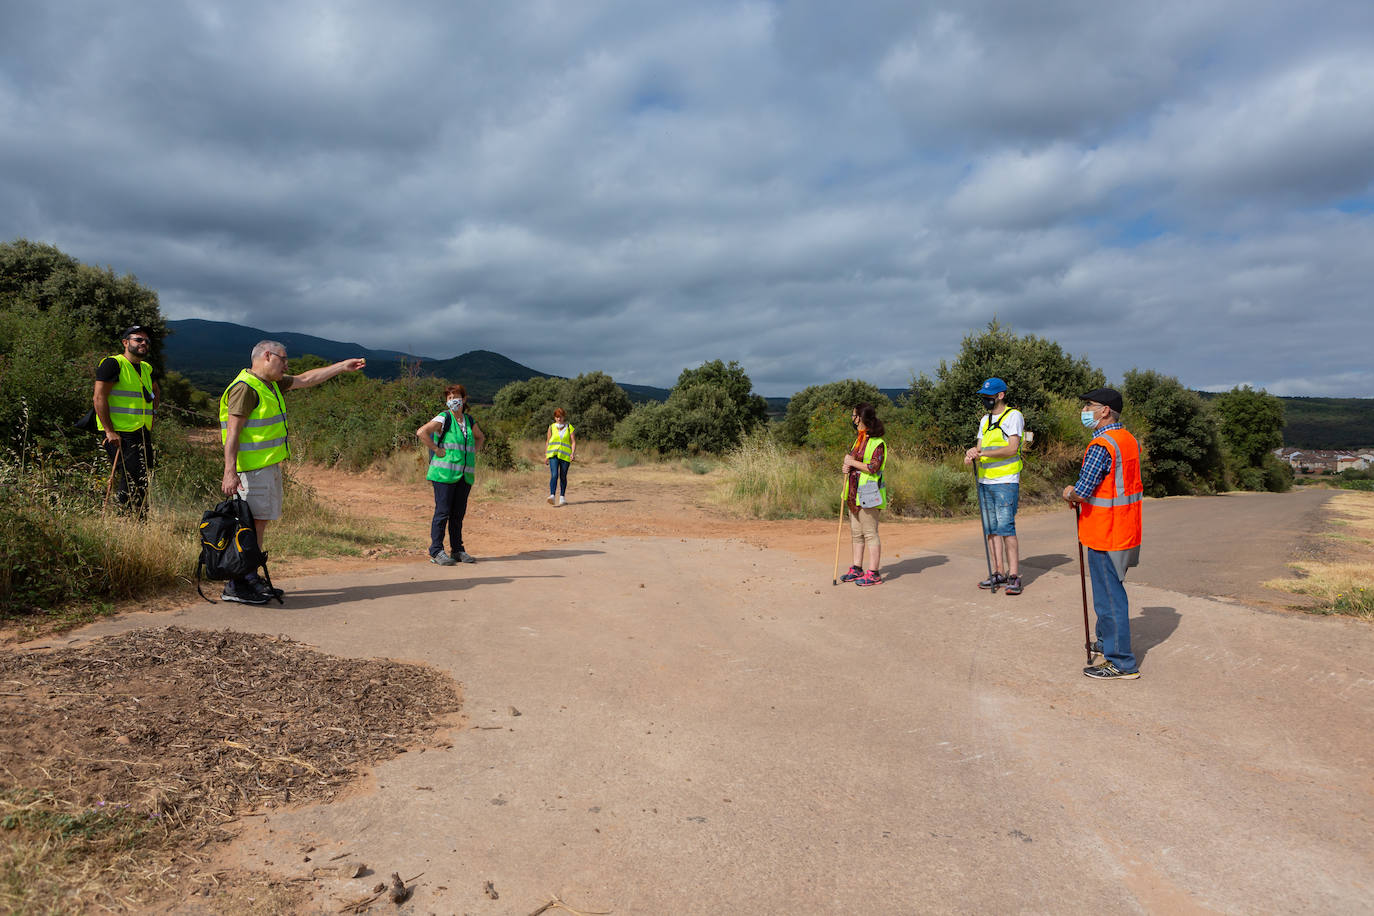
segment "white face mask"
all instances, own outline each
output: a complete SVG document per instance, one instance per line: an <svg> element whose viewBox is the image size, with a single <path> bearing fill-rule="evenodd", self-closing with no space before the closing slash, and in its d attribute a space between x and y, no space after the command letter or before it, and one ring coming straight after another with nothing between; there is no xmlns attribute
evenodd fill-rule
<svg viewBox="0 0 1374 916"><path fill-rule="evenodd" d="M464 401L462 398L455 397L447 400L446 404L449 409L456 410L462 408Z"/></svg>
<svg viewBox="0 0 1374 916"><path fill-rule="evenodd" d="M564 429L567 425L565 420L561 421L557 420L555 422L556 427L560 430Z"/></svg>

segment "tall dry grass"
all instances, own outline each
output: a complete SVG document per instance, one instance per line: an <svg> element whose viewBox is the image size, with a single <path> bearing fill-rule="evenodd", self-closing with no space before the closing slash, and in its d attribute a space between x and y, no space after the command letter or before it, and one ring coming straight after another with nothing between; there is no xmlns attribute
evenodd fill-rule
<svg viewBox="0 0 1374 916"><path fill-rule="evenodd" d="M1346 560L1330 561L1312 560L1291 564L1302 576L1296 579L1274 579L1264 583L1265 587L1311 596L1317 599L1317 604L1308 610L1317 613L1340 614L1374 621L1374 560ZM1345 546L1353 553L1369 554L1369 546L1374 543L1374 493L1358 491L1342 491L1332 496L1327 505L1332 528L1326 536Z"/></svg>

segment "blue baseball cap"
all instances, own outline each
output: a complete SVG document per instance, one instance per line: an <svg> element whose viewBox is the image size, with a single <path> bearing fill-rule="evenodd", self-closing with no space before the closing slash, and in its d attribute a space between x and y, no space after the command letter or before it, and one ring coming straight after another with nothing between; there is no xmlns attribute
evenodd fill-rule
<svg viewBox="0 0 1374 916"><path fill-rule="evenodd" d="M976 394L990 397L1007 391L1008 387L1002 379L994 377L986 380Z"/></svg>

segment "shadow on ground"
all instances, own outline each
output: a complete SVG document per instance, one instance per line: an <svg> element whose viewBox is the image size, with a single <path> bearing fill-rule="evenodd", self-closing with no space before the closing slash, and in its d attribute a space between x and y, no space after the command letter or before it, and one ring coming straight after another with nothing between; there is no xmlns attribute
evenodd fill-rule
<svg viewBox="0 0 1374 916"><path fill-rule="evenodd" d="M1144 607L1141 611L1140 617L1132 621L1130 625L1132 650L1138 662L1142 661L1150 650L1166 641L1178 627L1181 617L1178 611L1172 607Z"/></svg>
<svg viewBox="0 0 1374 916"><path fill-rule="evenodd" d="M883 572L883 581L889 581L907 575L918 574L923 571L949 562L947 557L943 555L931 555L906 559L886 567Z"/></svg>

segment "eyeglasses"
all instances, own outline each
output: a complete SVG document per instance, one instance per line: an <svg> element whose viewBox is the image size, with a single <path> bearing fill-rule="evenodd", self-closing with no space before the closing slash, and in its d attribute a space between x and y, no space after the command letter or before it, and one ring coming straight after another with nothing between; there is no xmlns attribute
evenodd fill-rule
<svg viewBox="0 0 1374 916"><path fill-rule="evenodd" d="M274 357L281 360L286 363L287 357L283 354L278 354L271 351L267 351L263 354L266 356Z"/></svg>
<svg viewBox="0 0 1374 916"><path fill-rule="evenodd" d="M135 343L150 343L149 339L145 337L139 337L135 336L127 338L130 342Z"/></svg>

